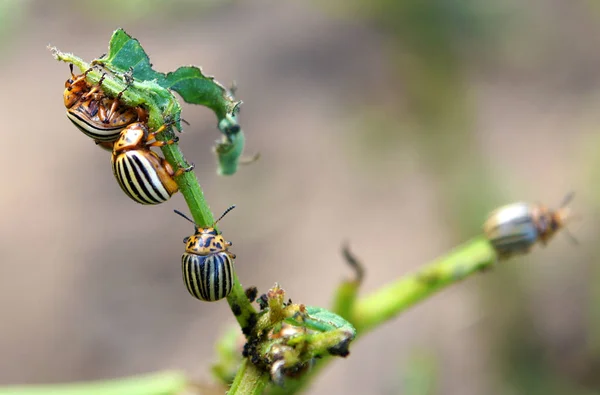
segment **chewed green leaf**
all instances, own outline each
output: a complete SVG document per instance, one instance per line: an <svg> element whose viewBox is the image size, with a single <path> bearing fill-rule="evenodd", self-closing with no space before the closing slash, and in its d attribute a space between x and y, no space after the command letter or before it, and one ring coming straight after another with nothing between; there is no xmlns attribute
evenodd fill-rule
<svg viewBox="0 0 600 395"><path fill-rule="evenodd" d="M145 81L154 81L162 87L176 91L188 103L202 105L213 110L220 121L228 115L232 116L236 114L241 103L240 101L235 101L229 91L211 76L205 76L200 68L193 66L183 66L172 72L166 74L153 70L149 57L138 40L130 36L123 29L119 29L114 32L109 45L109 50L106 56L96 60L94 63L101 64L109 70L121 74L132 70L134 79Z"/></svg>
<svg viewBox="0 0 600 395"><path fill-rule="evenodd" d="M224 137L222 142L219 142L214 149L218 160L218 175L231 175L236 173L244 147L245 137L243 131L240 130L237 134L234 135L232 141Z"/></svg>
<svg viewBox="0 0 600 395"><path fill-rule="evenodd" d="M109 44L109 52L103 57L92 63L102 63L108 70L124 73L133 68L133 76L135 79L149 81L154 80L165 89L165 80L166 78L164 74L153 70L149 57L137 39L130 36L122 29L119 29L114 32Z"/></svg>
<svg viewBox="0 0 600 395"><path fill-rule="evenodd" d="M102 86L103 91L107 93L112 97L122 94L120 101L132 107L140 105L144 105L149 111L149 126L152 128L157 128L161 126L167 117L174 120L176 128L180 130L180 121L181 106L170 90L166 89L159 85L154 81L149 81L137 80L128 85L122 75L115 76L109 75L105 76ZM70 53L64 53L53 47L49 47L53 55L57 60L73 64L83 71L89 70L87 77L88 82L92 84L97 84L102 77L102 73L80 58Z"/></svg>
<svg viewBox="0 0 600 395"><path fill-rule="evenodd" d="M205 76L200 68L193 66L182 66L175 71L167 74L165 86L179 93L186 103L203 105L213 110L219 119L223 119L227 115L235 115L241 102L235 100L228 90L211 76Z"/></svg>

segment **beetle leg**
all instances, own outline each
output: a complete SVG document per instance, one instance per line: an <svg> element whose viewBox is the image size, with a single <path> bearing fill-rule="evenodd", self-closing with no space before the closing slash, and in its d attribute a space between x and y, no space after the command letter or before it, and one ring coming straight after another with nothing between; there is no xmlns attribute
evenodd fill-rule
<svg viewBox="0 0 600 395"><path fill-rule="evenodd" d="M184 168L180 168L176 171L174 172L173 177L177 177L185 173L192 171L195 167L194 163L189 166Z"/></svg>
<svg viewBox="0 0 600 395"><path fill-rule="evenodd" d="M146 147L161 147L167 145L171 145L179 141L179 139L176 135L175 137L169 140L165 141L156 141L148 143L145 144ZM150 133L148 139L149 140L154 139L155 137L155 133Z"/></svg>
<svg viewBox="0 0 600 395"><path fill-rule="evenodd" d="M111 107L107 116L107 120L106 123L109 123L112 119L117 109L120 104L120 100L124 92L129 88L130 84L129 82L128 84L123 90L119 92L115 99L113 101ZM138 110L138 118L140 118L140 113Z"/></svg>
<svg viewBox="0 0 600 395"><path fill-rule="evenodd" d="M104 118L104 123L110 123L110 122L115 114L116 114L116 111L120 103L119 103L118 99L114 99L112 103L107 115L106 116L105 120Z"/></svg>
<svg viewBox="0 0 600 395"><path fill-rule="evenodd" d="M93 94L96 101L100 99L102 95L101 86L105 78L106 74L107 73L103 73L97 85L93 86L91 90L84 95L82 96L82 100L86 100L92 96ZM98 93L100 93L100 95L98 98Z"/></svg>

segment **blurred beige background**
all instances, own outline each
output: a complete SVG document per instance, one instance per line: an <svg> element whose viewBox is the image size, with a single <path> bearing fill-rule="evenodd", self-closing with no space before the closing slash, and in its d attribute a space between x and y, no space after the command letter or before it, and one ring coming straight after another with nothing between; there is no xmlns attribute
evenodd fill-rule
<svg viewBox="0 0 600 395"><path fill-rule="evenodd" d="M186 208L179 194L161 206L145 207L128 200L112 177L108 156L68 122L61 97L69 66L54 61L45 46L51 44L89 60L104 53L113 30L120 26L143 43L156 69L167 72L185 64L196 64L225 84L236 79L243 104L240 120L247 135L247 153L261 152L261 160L228 178L217 177L211 146L218 137L215 116L207 109L184 104L183 117L191 123L181 137L181 149L192 162L215 214L234 203L239 207L221 223L227 239L233 241L238 275L245 286L256 285L262 293L278 281L294 301L328 307L335 286L350 274L340 257L340 244L346 239L368 268L363 293L421 266L478 233L487 213L497 206L521 199L555 206L569 189L578 192L573 206L584 218L570 228L582 244L576 248L561 234L548 247L446 290L353 344L350 358L336 361L311 387L310 394L590 394L600 390L600 306L598 252L600 51L600 9L593 1L541 0L532 2L418 1L285 2L269 1L227 2L105 2L36 0L1 4L0 115L4 122L3 166L6 180L0 199L0 384L60 382L109 378L170 368L183 369L195 378L206 380L220 331L235 323L226 303L201 303L188 296L179 274L182 239L194 229L171 211ZM409 384L422 374L436 389L421 393Z"/></svg>

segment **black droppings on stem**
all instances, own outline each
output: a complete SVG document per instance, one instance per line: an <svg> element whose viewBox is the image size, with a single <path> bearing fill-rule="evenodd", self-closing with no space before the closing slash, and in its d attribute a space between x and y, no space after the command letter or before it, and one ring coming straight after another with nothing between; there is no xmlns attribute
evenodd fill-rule
<svg viewBox="0 0 600 395"><path fill-rule="evenodd" d="M352 338L347 338L336 345L327 349L330 355L345 357L349 355L349 345L352 340Z"/></svg>
<svg viewBox="0 0 600 395"><path fill-rule="evenodd" d="M242 355L245 359L246 358L250 355L249 354L251 348L249 344L250 343L246 343L243 348Z"/></svg>
<svg viewBox="0 0 600 395"><path fill-rule="evenodd" d="M240 306L238 304L234 303L232 304L231 305L231 309L233 313L236 317L242 314L242 310Z"/></svg>
<svg viewBox="0 0 600 395"><path fill-rule="evenodd" d="M245 290L246 297L247 297L250 303L254 302L257 296L258 292L258 291L257 287L253 286L251 286Z"/></svg>
<svg viewBox="0 0 600 395"><path fill-rule="evenodd" d="M256 314L252 314L248 316L247 323L242 329L243 334L248 338L251 334L255 327L257 322L257 316Z"/></svg>
<svg viewBox="0 0 600 395"><path fill-rule="evenodd" d="M268 306L268 298L266 294L262 294L257 300L258 305L259 303L260 309L261 311L265 310Z"/></svg>

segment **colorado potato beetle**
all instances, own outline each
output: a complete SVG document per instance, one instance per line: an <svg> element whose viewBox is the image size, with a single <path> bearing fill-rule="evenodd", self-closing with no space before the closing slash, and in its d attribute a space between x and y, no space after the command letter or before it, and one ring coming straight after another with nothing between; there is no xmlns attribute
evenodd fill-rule
<svg viewBox="0 0 600 395"><path fill-rule="evenodd" d="M173 178L193 169L193 165L187 168L180 168L176 172L168 162L150 149L150 147L158 147L174 143L178 141L177 137L167 141L150 141L155 139L156 135L170 126L166 124L153 132L149 132L148 128L145 123L137 122L127 126L120 134L119 139L114 143L113 152L111 160L113 172L123 191L136 202L147 205L159 204L167 200L179 189Z"/></svg>
<svg viewBox="0 0 600 395"><path fill-rule="evenodd" d="M571 218L570 211L567 206L574 196L571 192L564 199L558 209L552 211L543 205L521 202L515 203L498 208L491 213L484 224L484 232L490 242L497 252L500 259L506 259L513 255L528 253L537 242L546 245L556 232L564 227L567 220Z"/></svg>
<svg viewBox="0 0 600 395"><path fill-rule="evenodd" d="M129 125L135 122L147 122L147 111L140 106L134 108L126 106L120 102L124 90L119 93L116 98L109 98L101 88L105 74L96 85L90 85L86 80L86 76L92 69L87 70L84 74L76 76L73 72L73 66L71 63L71 78L65 82L64 103L67 110L67 117L78 129L91 138L101 147L108 150L112 150L112 143L119 138L120 132Z"/></svg>
<svg viewBox="0 0 600 395"><path fill-rule="evenodd" d="M182 257L182 268L183 280L189 293L194 297L203 301L216 301L227 297L232 290L233 284L235 254L227 249L233 244L226 240L214 227L223 217L236 206L231 206L217 219L211 227L202 228L197 226L195 222L181 212L175 210L176 213L195 225L195 234L184 239L186 246L185 252Z"/></svg>

